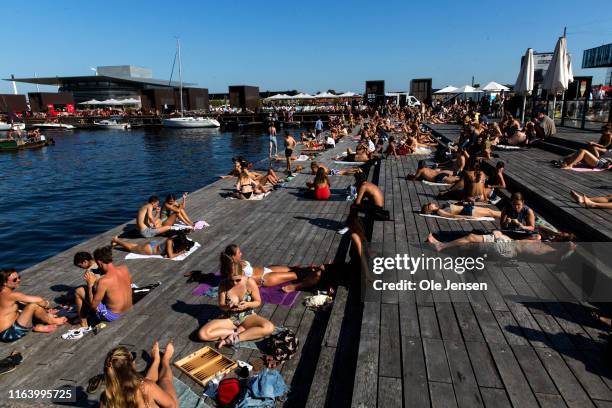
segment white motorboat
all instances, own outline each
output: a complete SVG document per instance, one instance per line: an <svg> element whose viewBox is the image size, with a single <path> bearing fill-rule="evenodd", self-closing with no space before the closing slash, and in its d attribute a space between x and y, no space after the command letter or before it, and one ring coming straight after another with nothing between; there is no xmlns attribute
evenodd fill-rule
<svg viewBox="0 0 612 408"><path fill-rule="evenodd" d="M0 122L0 131L20 130L24 130L25 128L25 124L23 123L12 123L14 124L4 122Z"/></svg>
<svg viewBox="0 0 612 408"><path fill-rule="evenodd" d="M220 123L215 119L203 117L179 117L175 118L169 118L162 120L162 126L170 128L216 128L220 127Z"/></svg>
<svg viewBox="0 0 612 408"><path fill-rule="evenodd" d="M75 126L69 124L57 123L52 123L47 122L43 123L39 123L31 124L30 123L29 128L47 129L50 130L74 130Z"/></svg>
<svg viewBox="0 0 612 408"><path fill-rule="evenodd" d="M97 128L103 129L107 129L126 130L131 128L131 125L128 123L122 123L115 120L102 120L98 122L94 122L94 126Z"/></svg>
<svg viewBox="0 0 612 408"><path fill-rule="evenodd" d="M178 66L180 83L179 87L180 103L180 111L181 117L163 119L161 124L165 127L170 128L216 128L220 127L220 123L216 119L201 117L184 117L183 92L182 67L180 48L180 43L177 37L177 49L175 57L175 63L178 58Z"/></svg>

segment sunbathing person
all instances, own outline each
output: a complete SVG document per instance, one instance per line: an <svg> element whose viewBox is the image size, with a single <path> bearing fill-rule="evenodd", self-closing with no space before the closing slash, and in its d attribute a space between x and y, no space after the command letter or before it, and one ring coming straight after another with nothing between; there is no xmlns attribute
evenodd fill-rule
<svg viewBox="0 0 612 408"><path fill-rule="evenodd" d="M85 272L84 277L86 288L81 287L76 289L75 294L76 307L81 320L81 327L88 327L87 315L94 314L101 321L111 322L123 316L132 306L132 278L126 266L117 266L113 265L111 246L95 249L93 256L95 261L104 274L99 280L90 272Z"/></svg>
<svg viewBox="0 0 612 408"><path fill-rule="evenodd" d="M354 204L358 207L373 209L376 210L383 210L385 201L384 200L384 195L378 186L366 180L365 172L361 171L354 174L355 184L357 191L357 195ZM364 199L368 202L365 205Z"/></svg>
<svg viewBox="0 0 612 408"><path fill-rule="evenodd" d="M602 158L593 154L589 150L581 149L574 154L567 157L560 161L552 161L552 165L553 164L563 169L570 169L577 165L582 165L594 169L608 169L612 164L612 160L608 158Z"/></svg>
<svg viewBox="0 0 612 408"><path fill-rule="evenodd" d="M238 178L236 185L236 198L249 200L254 194L264 193L269 191L253 179L246 170L243 170Z"/></svg>
<svg viewBox="0 0 612 408"><path fill-rule="evenodd" d="M107 354L104 365L104 377L105 389L100 398L100 408L129 407L147 408L151 407L178 408L178 401L173 382L173 374L170 364L174 351L172 342L168 343L162 357L160 357L159 345L157 341L153 345L151 352L152 361L144 378L136 369L134 356L125 346L120 346L113 349Z"/></svg>
<svg viewBox="0 0 612 408"><path fill-rule="evenodd" d="M238 177L240 174L243 168L242 164L240 160L234 158L233 161L233 167L231 171L226 175L222 176L219 177L221 178L229 178Z"/></svg>
<svg viewBox="0 0 612 408"><path fill-rule="evenodd" d="M457 176L453 175L453 172L449 170L432 169L426 166L425 161L420 161L418 167L417 172L413 175L407 175L406 178L408 180L421 181L425 180L426 181L438 183L452 184L458 182L461 178Z"/></svg>
<svg viewBox="0 0 612 408"><path fill-rule="evenodd" d="M370 160L371 156L368 151L367 145L362 144L364 143L359 143L356 148L356 152L354 152L349 148L347 148L346 155L343 157L341 156L336 159L338 160L350 162L366 162Z"/></svg>
<svg viewBox="0 0 612 408"><path fill-rule="evenodd" d="M307 183L307 185L312 192L313 197L318 200L328 200L331 195L330 185L328 177L325 168L321 167L317 171L316 175L312 183Z"/></svg>
<svg viewBox="0 0 612 408"><path fill-rule="evenodd" d="M312 161L310 166L311 170L311 175L316 175L319 168L323 168L328 176L334 176L338 175L342 176L355 174L357 172L362 170L360 168L338 169L330 169L323 164L316 161ZM313 183L307 182L307 186L310 187Z"/></svg>
<svg viewBox="0 0 612 408"><path fill-rule="evenodd" d="M142 237L146 238L150 238L168 231L173 227L170 225L163 225L159 217L159 198L156 196L151 196L146 204L139 209L137 216L137 226Z"/></svg>
<svg viewBox="0 0 612 408"><path fill-rule="evenodd" d="M485 207L476 206L472 203L459 203L450 204L446 207L440 208L438 204L432 202L422 205L421 214L430 214L448 218L465 219L469 219L485 217L490 217L498 219L502 216L500 211Z"/></svg>
<svg viewBox="0 0 612 408"><path fill-rule="evenodd" d="M394 137L390 137L388 143L388 145L383 154L383 157L389 158L388 157L392 156L397 160L398 158L397 145L395 141Z"/></svg>
<svg viewBox="0 0 612 408"><path fill-rule="evenodd" d="M259 316L253 311L262 304L257 282L252 278L247 277L244 273L241 263L233 261L229 256L222 263L222 280L219 286L218 304L223 314L218 318L208 322L198 331L198 337L204 341L219 341L216 347L221 348L226 345L230 346L238 344L242 341L260 339L272 334L275 326L269 321Z"/></svg>
<svg viewBox="0 0 612 408"><path fill-rule="evenodd" d="M502 211L500 224L505 234L515 239L522 239L539 240L541 237L536 232L535 214L532 209L525 205L523 196L519 191L512 194L510 201L512 203Z"/></svg>
<svg viewBox="0 0 612 408"><path fill-rule="evenodd" d="M176 234L166 239L160 240L154 240L148 243L140 244L132 243L121 240L117 237L113 237L111 242L113 246L119 246L128 251L133 253L145 255L160 255L165 258L172 259L189 251L195 243L187 238L184 232L178 231Z"/></svg>
<svg viewBox="0 0 612 408"><path fill-rule="evenodd" d="M2 269L0 272L0 341L7 342L13 342L23 337L31 330L38 332L48 333L56 330L57 326L65 324L67 320L65 316L60 318L48 312L50 302L42 297L27 295L17 291L21 282L20 276L15 269ZM38 321L39 323L34 325L34 321Z"/></svg>
<svg viewBox="0 0 612 408"><path fill-rule="evenodd" d="M609 124L602 127L602 135L597 143L593 142L589 142L587 149L590 152L597 158L606 153L612 148L612 125Z"/></svg>
<svg viewBox="0 0 612 408"><path fill-rule="evenodd" d="M604 209L612 209L612 193L604 196L598 196L588 197L584 194L582 194L572 191L570 193L572 197L576 202L585 206L585 208Z"/></svg>
<svg viewBox="0 0 612 408"><path fill-rule="evenodd" d="M184 193L180 202L176 198L174 195L170 194L166 196L164 203L161 209L160 218L162 222L162 225L174 225L177 219L183 222L185 225L193 227L195 225L188 216L185 210L186 206L187 193Z"/></svg>
<svg viewBox="0 0 612 408"><path fill-rule="evenodd" d="M506 184L504 175L505 165L501 160L496 163L496 169L494 175L485 181L485 187L489 190L496 188L506 188Z"/></svg>

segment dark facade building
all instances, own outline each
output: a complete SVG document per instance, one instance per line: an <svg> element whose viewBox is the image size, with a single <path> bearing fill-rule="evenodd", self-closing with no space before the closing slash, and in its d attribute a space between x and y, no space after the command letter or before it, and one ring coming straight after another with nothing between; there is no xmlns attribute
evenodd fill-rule
<svg viewBox="0 0 612 408"><path fill-rule="evenodd" d="M4 94L0 94L0 112L4 113L23 112L27 110L27 103L25 95Z"/></svg>
<svg viewBox="0 0 612 408"><path fill-rule="evenodd" d="M51 110L61 108L73 109L75 102L72 93L68 92L60 92L56 93L46 92L34 92L28 93L28 97L30 105L30 109L34 112L45 112L51 108Z"/></svg>
<svg viewBox="0 0 612 408"><path fill-rule="evenodd" d="M146 68L127 65L119 66L105 66L96 68L96 75L83 76L25 78L5 79L11 81L43 85L57 86L59 92L70 92L74 98L74 103L78 104L93 99L97 100L139 98L144 94L150 97L155 90L163 89L178 92L179 82L152 78L152 71ZM209 91L204 88L194 88L192 84L184 83L184 90L189 89L186 100L190 100L195 109L208 109L207 97ZM169 105L175 105L173 100Z"/></svg>
<svg viewBox="0 0 612 408"><path fill-rule="evenodd" d="M373 80L365 82L365 104L372 106L380 106L384 105L385 101L385 84L384 80Z"/></svg>
<svg viewBox="0 0 612 408"><path fill-rule="evenodd" d="M247 86L242 85L238 86L229 86L229 98L231 106L240 108L247 109L254 111L258 108L259 100L259 88L254 86Z"/></svg>
<svg viewBox="0 0 612 408"><path fill-rule="evenodd" d="M427 103L431 102L432 92L432 78L422 78L420 79L412 79L410 83L410 95L414 96L420 101Z"/></svg>
<svg viewBox="0 0 612 408"><path fill-rule="evenodd" d="M161 113L166 113L180 110L180 98L179 89L165 88L158 88L154 89L143 90L141 94L141 105L143 109L158 111ZM187 111L209 110L209 103L208 90L203 88L183 88L183 108Z"/></svg>

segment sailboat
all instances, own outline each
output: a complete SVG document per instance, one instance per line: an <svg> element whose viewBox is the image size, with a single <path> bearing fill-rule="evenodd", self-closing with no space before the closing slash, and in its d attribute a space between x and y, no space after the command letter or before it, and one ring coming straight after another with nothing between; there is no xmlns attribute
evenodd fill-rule
<svg viewBox="0 0 612 408"><path fill-rule="evenodd" d="M179 76L180 83L179 87L180 103L180 108L181 116L174 118L167 118L162 120L162 126L169 128L216 128L220 127L220 123L216 119L204 117L184 117L183 92L182 67L180 48L180 43L177 37L177 52Z"/></svg>

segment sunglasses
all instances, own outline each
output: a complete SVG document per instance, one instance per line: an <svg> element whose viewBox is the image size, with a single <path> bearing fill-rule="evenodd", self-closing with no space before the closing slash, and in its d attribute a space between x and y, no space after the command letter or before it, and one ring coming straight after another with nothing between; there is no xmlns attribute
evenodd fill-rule
<svg viewBox="0 0 612 408"><path fill-rule="evenodd" d="M20 277L20 276L18 273L17 276L9 280L12 282L17 282L21 280Z"/></svg>

